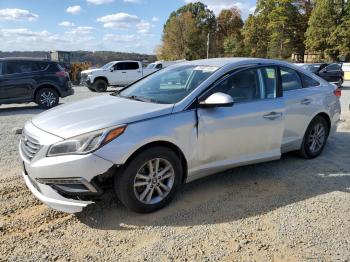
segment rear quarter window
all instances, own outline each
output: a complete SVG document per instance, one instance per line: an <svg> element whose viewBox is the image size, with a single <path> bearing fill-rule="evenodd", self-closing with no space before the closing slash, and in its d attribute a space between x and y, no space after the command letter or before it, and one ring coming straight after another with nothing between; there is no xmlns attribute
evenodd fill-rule
<svg viewBox="0 0 350 262"><path fill-rule="evenodd" d="M44 71L49 67L49 63L44 61L37 61L39 62L35 62L35 71Z"/></svg>
<svg viewBox="0 0 350 262"><path fill-rule="evenodd" d="M302 81L303 87L304 88L316 87L320 85L320 83L311 77L308 76L302 73L299 73L300 77Z"/></svg>

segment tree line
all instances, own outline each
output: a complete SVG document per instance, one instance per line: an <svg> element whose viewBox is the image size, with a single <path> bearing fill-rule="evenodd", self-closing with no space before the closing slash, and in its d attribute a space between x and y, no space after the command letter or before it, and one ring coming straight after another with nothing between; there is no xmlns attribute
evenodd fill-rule
<svg viewBox="0 0 350 262"><path fill-rule="evenodd" d="M217 16L204 4L200 2L190 3L171 13L163 28L162 44L156 49L158 59L172 60L183 59L201 59L207 57L207 42L209 37L209 57L243 56L282 59L291 59L292 54L297 54L302 58L306 53L317 54L321 60L330 61L349 60L350 56L350 1L342 0L257 0L256 11L243 21L239 8L224 9Z"/></svg>
<svg viewBox="0 0 350 262"><path fill-rule="evenodd" d="M87 62L94 66L101 66L111 61L127 60L131 60L153 62L156 60L156 56L152 55L133 53L129 53L106 51L97 51L93 52L89 51L71 51L71 62ZM4 52L0 51L0 58L11 57L24 57L39 58L43 58L50 59L50 52L40 51L22 51Z"/></svg>

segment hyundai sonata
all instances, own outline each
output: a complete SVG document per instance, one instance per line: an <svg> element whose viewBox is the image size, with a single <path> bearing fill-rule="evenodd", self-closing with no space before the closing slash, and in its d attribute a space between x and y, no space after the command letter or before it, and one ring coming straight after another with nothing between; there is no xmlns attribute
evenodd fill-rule
<svg viewBox="0 0 350 262"><path fill-rule="evenodd" d="M279 159L284 152L296 151L304 158L314 158L321 154L329 135L335 131L340 117L339 89L313 74L289 63L265 59L232 58L228 59L214 59L186 62L168 67L129 86L118 92L60 106L36 116L25 125L19 147L20 156L23 161L23 177L27 185L36 197L52 208L70 213L79 212L111 187L125 206L137 212L152 212L165 206L171 201L182 184L234 167Z"/></svg>

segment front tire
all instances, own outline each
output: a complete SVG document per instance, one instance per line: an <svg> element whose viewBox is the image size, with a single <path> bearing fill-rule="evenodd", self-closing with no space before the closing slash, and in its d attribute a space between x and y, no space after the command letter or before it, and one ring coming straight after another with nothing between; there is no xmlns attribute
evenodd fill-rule
<svg viewBox="0 0 350 262"><path fill-rule="evenodd" d="M42 88L37 92L35 97L35 101L40 107L45 109L49 109L58 105L59 101L59 95L55 89L51 88Z"/></svg>
<svg viewBox="0 0 350 262"><path fill-rule="evenodd" d="M106 92L108 87L108 85L106 81L102 79L99 79L95 81L94 84L94 88L96 91L97 92Z"/></svg>
<svg viewBox="0 0 350 262"><path fill-rule="evenodd" d="M329 127L327 122L324 118L320 116L316 116L310 123L304 136L303 142L301 148L298 153L304 158L309 159L315 158L321 154L326 144L328 138L329 132Z"/></svg>
<svg viewBox="0 0 350 262"><path fill-rule="evenodd" d="M149 213L160 209L170 203L175 196L182 180L182 173L181 162L176 154L171 150L165 147L158 146L145 150L138 154L116 175L115 180L114 188L119 199L126 207L133 211L140 213Z"/></svg>

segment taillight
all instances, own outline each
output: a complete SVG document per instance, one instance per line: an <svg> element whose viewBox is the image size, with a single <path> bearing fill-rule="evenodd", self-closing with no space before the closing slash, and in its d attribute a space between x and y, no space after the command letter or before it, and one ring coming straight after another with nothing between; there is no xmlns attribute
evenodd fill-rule
<svg viewBox="0 0 350 262"><path fill-rule="evenodd" d="M341 97L341 89L340 88L336 88L338 89L334 90L334 95L338 97Z"/></svg>
<svg viewBox="0 0 350 262"><path fill-rule="evenodd" d="M63 71L59 71L54 74L58 77L68 77L69 75L67 72Z"/></svg>

